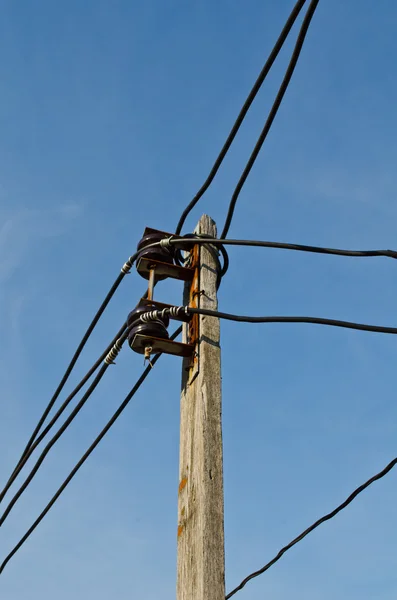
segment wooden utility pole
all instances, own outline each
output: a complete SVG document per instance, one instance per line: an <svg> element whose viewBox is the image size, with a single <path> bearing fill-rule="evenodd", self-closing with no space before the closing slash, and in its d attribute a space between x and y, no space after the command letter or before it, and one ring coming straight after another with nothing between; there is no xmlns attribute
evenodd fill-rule
<svg viewBox="0 0 397 600"><path fill-rule="evenodd" d="M192 325L197 337L197 352L194 361L185 358L183 366L181 402L179 482L178 510L177 600L224 600L225 596L223 464L221 406L220 319L200 315ZM185 288L185 304L194 302L202 308L217 310L217 266L215 258L207 248L197 244L194 250L198 267L197 276L192 284L188 283ZM216 237L216 225L210 217L204 215L199 222L195 232ZM189 341L189 326L185 326L184 341Z"/></svg>

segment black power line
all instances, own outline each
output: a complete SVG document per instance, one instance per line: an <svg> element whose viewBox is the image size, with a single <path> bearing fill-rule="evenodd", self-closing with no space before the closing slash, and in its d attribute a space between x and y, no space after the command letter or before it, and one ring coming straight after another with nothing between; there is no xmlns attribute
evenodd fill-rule
<svg viewBox="0 0 397 600"><path fill-rule="evenodd" d="M73 469L32 525L13 549L7 556L0 566L0 575L5 567L10 560L16 553L30 536L52 507L70 482L87 459L109 430L121 414L147 377L158 360L162 354L157 354L151 361L152 365L146 368L134 386L116 411ZM179 327L169 338L173 340L180 335L183 327Z"/></svg>
<svg viewBox="0 0 397 600"><path fill-rule="evenodd" d="M82 351L94 329L103 313L124 277L125 273L121 272L118 276L94 317L77 348L58 386L38 422L22 454L20 461L22 460L28 451L40 430L66 383Z"/></svg>
<svg viewBox="0 0 397 600"><path fill-rule="evenodd" d="M273 565L290 549L323 523L331 519L350 504L354 499L374 482L384 477L397 463L397 458L394 458L382 471L375 475L366 482L357 488L345 501L332 511L316 521L302 533L292 541L280 550L278 554L270 561L260 569L252 573L248 576L235 588L231 592L227 594L225 600L228 600L245 586L249 581L265 572Z"/></svg>
<svg viewBox="0 0 397 600"><path fill-rule="evenodd" d="M195 313L204 315L217 317L222 319L240 322L251 323L299 323L316 324L337 327L359 330L378 333L397 334L397 328L393 327L372 325L333 319L313 317L297 316L259 316L257 317L237 315L205 309L189 308L189 313L193 314Z"/></svg>
<svg viewBox="0 0 397 600"><path fill-rule="evenodd" d="M105 359L104 363L91 384L79 402L55 434L46 445L26 479L12 498L0 518L0 526L2 525L17 501L27 488L42 464L46 456L53 446L70 425L94 391L108 368L120 351L127 337L131 327L127 327L119 339L118 339Z"/></svg>
<svg viewBox="0 0 397 600"><path fill-rule="evenodd" d="M7 492L34 451L50 431L69 404L98 368L110 351L114 345L126 329L126 324L125 322L106 349L86 374L72 392L68 396L50 421L40 434L36 438L25 451L0 494L0 503L2 502Z"/></svg>
<svg viewBox="0 0 397 600"><path fill-rule="evenodd" d="M266 138L269 132L282 101L291 79L300 55L307 32L311 21L318 4L319 0L312 0L309 6L303 21L293 53L277 95L266 122L259 137L252 153L237 184L232 196L229 207L224 227L220 238L226 238L230 227L238 197L252 168Z"/></svg>
<svg viewBox="0 0 397 600"><path fill-rule="evenodd" d="M371 325L341 320L317 317L295 316L249 316L239 315L201 308L196 308L188 306L182 306L150 311L141 315L142 322L147 322L152 320L156 320L159 316L167 316L176 317L184 315L189 316L196 314L204 315L237 322L250 323L295 323L316 324L357 330L377 333L392 334L397 335L397 327Z"/></svg>
<svg viewBox="0 0 397 600"><path fill-rule="evenodd" d="M44 411L31 435L21 456L11 476L12 478L27 454L41 429L45 421L67 381L82 351L104 311L117 290L124 277L129 273L140 252L135 252L123 265L119 274L94 317L83 337L70 362L57 388ZM145 248L157 247L160 243L152 243Z"/></svg>
<svg viewBox="0 0 397 600"><path fill-rule="evenodd" d="M51 448L61 436L76 416L95 389L104 375L108 367L108 364L104 364L99 371L95 378L78 404L56 433L50 440L40 455L34 466L25 480L18 490L12 498L4 511L0 519L0 526L3 524L15 504L31 482Z"/></svg>
<svg viewBox="0 0 397 600"><path fill-rule="evenodd" d="M176 235L180 233L187 217L192 210L209 187L214 179L240 127L250 107L268 74L300 12L307 0L299 0L295 5L279 37L249 94L215 162L206 180L183 212L176 227Z"/></svg>
<svg viewBox="0 0 397 600"><path fill-rule="evenodd" d="M190 234L181 238L177 237L173 237L169 239L170 244L174 245L181 248L191 247L196 243L201 244L242 246L253 247L262 247L278 249L283 249L313 253L332 255L336 255L348 257L380 257L382 256L397 259L397 251L388 249L384 250L355 250L339 249L315 246L277 242L254 240L228 239L216 238L201 238L194 234Z"/></svg>

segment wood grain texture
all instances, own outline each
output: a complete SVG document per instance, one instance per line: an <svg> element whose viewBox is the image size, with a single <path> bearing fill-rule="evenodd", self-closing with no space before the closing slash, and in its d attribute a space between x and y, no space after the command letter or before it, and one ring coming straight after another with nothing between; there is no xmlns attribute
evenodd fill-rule
<svg viewBox="0 0 397 600"><path fill-rule="evenodd" d="M218 318L200 316L198 352L199 356L198 373L193 382L189 384L188 361L184 363L181 398L180 453L178 505L177 600L225 600L224 563L224 514L221 404L220 324ZM216 262L206 248L200 247L200 307L217 310L216 275ZM216 226L210 217L203 215L195 231L216 237Z"/></svg>

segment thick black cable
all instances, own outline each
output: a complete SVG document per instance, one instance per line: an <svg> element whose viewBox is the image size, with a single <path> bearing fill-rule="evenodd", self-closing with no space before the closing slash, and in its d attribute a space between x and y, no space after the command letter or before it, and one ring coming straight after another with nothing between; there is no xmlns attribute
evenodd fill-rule
<svg viewBox="0 0 397 600"><path fill-rule="evenodd" d="M40 430L68 379L83 349L104 311L115 293L121 282L130 271L139 253L135 252L126 262L123 266L120 273L108 293L94 317L83 337L68 366L63 376L61 381L49 402L38 422L17 464L16 469L21 462L36 438ZM145 247L148 248L160 246L159 242L156 242Z"/></svg>
<svg viewBox="0 0 397 600"><path fill-rule="evenodd" d="M25 534L12 550L7 556L0 566L0 575L5 567L10 560L16 553L30 536L52 507L70 482L87 459L109 430L121 414L147 377L158 360L162 354L158 354L151 360L152 366L149 365L144 371L132 389L96 438L73 469L35 521ZM169 338L173 340L180 335L183 327L179 327Z"/></svg>
<svg viewBox="0 0 397 600"><path fill-rule="evenodd" d="M72 371L88 339L101 316L124 277L128 274L140 252L138 251L131 256L122 267L121 272L106 297L86 332L68 367L56 391L44 411L32 434L5 487L0 495L0 503L4 498L5 494L16 478L33 451L46 435L56 420L57 420L71 400L98 367L101 360L98 361L90 371L90 375L84 378L84 383L81 382L63 404L54 417L39 437L39 441L34 443L47 417L54 405L57 399ZM155 242L145 247L149 248L161 246L160 242ZM125 330L125 326L123 326L123 331Z"/></svg>
<svg viewBox="0 0 397 600"><path fill-rule="evenodd" d="M397 327L382 326L366 324L341 320L317 317L297 316L248 316L232 314L209 309L200 308L196 308L188 306L182 306L178 307L166 308L158 310L149 311L140 317L142 322L147 322L168 316L176 318L184 316L190 317L195 314L203 315L237 322L252 323L302 323L323 325L377 333L397 334Z"/></svg>
<svg viewBox="0 0 397 600"><path fill-rule="evenodd" d="M245 182L252 168L266 138L269 132L282 101L291 79L300 55L303 44L311 21L318 4L319 0L312 0L308 8L301 27L291 59L271 110L265 124L252 153L237 184L232 196L229 207L224 227L220 238L226 238L230 227L238 197Z"/></svg>
<svg viewBox="0 0 397 600"><path fill-rule="evenodd" d="M169 238L169 243L176 247L175 258L177 264L183 264L181 250L189 250L196 244L206 245L209 250L213 246L218 246L223 258L223 265L219 272L221 277L225 275L229 266L229 258L225 248L226 245L236 246L261 247L279 249L284 249L296 251L348 257L380 257L382 256L397 259L397 251L391 250L348 250L297 244L256 240L229 239L221 238L213 238L193 233L180 237L176 236ZM217 262L219 263L218 257L216 257ZM218 288L220 282L218 280Z"/></svg>
<svg viewBox="0 0 397 600"><path fill-rule="evenodd" d="M67 381L83 349L105 309L119 286L125 275L125 273L121 272L116 279L85 333L66 370L57 388L44 411L37 424L22 454L19 462L22 460L28 451L45 421Z"/></svg>
<svg viewBox="0 0 397 600"><path fill-rule="evenodd" d="M0 519L0 526L2 525L17 501L27 488L36 474L49 451L71 423L89 398L97 386L104 375L109 365L105 363L101 368L93 381L85 393L82 398L56 433L47 444L37 460L34 466L27 477L9 502Z"/></svg>
<svg viewBox="0 0 397 600"><path fill-rule="evenodd" d="M178 248L189 248L196 243L203 244L219 245L221 247L224 245L273 248L276 249L283 249L313 253L317 253L331 255L337 255L349 257L383 257L397 258L397 251L388 249L384 250L351 250L322 247L306 245L276 242L256 240L224 239L225 238L201 238L195 234L189 234L182 238L174 237L170 239L170 243Z"/></svg>
<svg viewBox="0 0 397 600"><path fill-rule="evenodd" d="M26 463L36 448L43 440L63 413L73 399L94 373L96 371L116 342L122 335L126 328L126 323L124 323L112 341L94 364L74 389L65 400L53 417L40 434L30 446L26 453L22 456L0 494L0 503L2 502L7 492L16 479Z"/></svg>
<svg viewBox="0 0 397 600"><path fill-rule="evenodd" d="M239 591L251 580L262 574L278 561L285 553L323 523L331 519L350 504L356 497L374 482L384 477L397 463L397 458L394 458L383 470L371 478L365 483L360 486L341 504L331 512L319 519L309 527L302 533L287 545L281 549L275 557L260 569L247 576L239 585L226 595L225 600L228 600Z"/></svg>
<svg viewBox="0 0 397 600"><path fill-rule="evenodd" d="M378 333L397 334L397 327L392 327L371 325L341 320L314 317L296 316L250 316L236 315L207 309L188 307L181 307L189 314L197 314L215 317L232 321L248 323L303 323L324 325Z"/></svg>
<svg viewBox="0 0 397 600"><path fill-rule="evenodd" d="M250 107L268 74L300 12L307 0L299 0L295 5L267 60L251 90L231 130L224 145L221 150L207 178L199 190L183 212L176 227L176 235L180 233L187 217L207 190L214 179L234 139Z"/></svg>

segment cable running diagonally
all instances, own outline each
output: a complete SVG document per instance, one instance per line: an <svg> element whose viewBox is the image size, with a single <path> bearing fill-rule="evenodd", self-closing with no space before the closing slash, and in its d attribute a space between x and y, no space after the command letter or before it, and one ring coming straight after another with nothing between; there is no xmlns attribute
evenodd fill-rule
<svg viewBox="0 0 397 600"><path fill-rule="evenodd" d="M385 476L397 464L397 458L394 458L383 470L372 477L366 482L357 488L345 501L332 511L316 521L302 533L279 551L279 552L276 556L260 569L252 573L248 576L235 588L231 592L227 594L225 600L228 600L244 587L250 580L257 577L267 571L272 566L281 559L284 554L299 542L303 540L306 536L322 524L327 521L333 518L344 509L361 493L372 484Z"/></svg>
<svg viewBox="0 0 397 600"><path fill-rule="evenodd" d="M215 177L243 122L255 98L273 65L288 36L291 29L304 5L307 0L299 0L295 5L280 34L268 58L250 92L218 156L215 161L207 178L201 187L185 209L182 214L177 225L175 232L178 235L181 231L187 217L210 186Z"/></svg>
<svg viewBox="0 0 397 600"><path fill-rule="evenodd" d="M5 567L10 560L16 553L30 536L52 507L70 482L84 463L106 434L121 414L147 377L152 370L152 368L161 356L161 354L157 354L152 360L152 366L148 366L144 371L132 389L116 411L78 462L65 480L43 510L39 516L28 530L4 560L0 566L0 575ZM170 338L172 340L179 336L183 327L179 327Z"/></svg>
<svg viewBox="0 0 397 600"><path fill-rule="evenodd" d="M226 238L229 231L238 197L258 156L264 142L269 132L275 117L276 116L290 82L296 66L313 16L319 2L319 0L312 0L308 8L301 27L293 53L277 95L268 117L251 155L237 184L231 199L224 227L220 236L222 238Z"/></svg>
<svg viewBox="0 0 397 600"><path fill-rule="evenodd" d="M8 480L0 494L0 503L2 502L7 492L16 479L26 463L37 447L43 440L69 405L72 400L87 382L98 368L114 345L126 329L126 323L124 323L112 341L79 383L69 395L46 426L31 444L29 448L20 459L12 474Z"/></svg>

